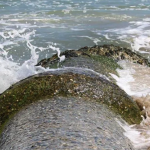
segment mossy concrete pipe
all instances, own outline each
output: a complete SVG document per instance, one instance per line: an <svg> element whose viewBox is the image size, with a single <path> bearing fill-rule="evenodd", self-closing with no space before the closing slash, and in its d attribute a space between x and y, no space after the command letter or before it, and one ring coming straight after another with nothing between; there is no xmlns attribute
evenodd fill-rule
<svg viewBox="0 0 150 150"><path fill-rule="evenodd" d="M83 69L79 71L77 68L78 73L73 73L77 70L75 68L69 71L69 69L65 70L60 70L52 72L42 73L44 74L35 75L24 80L14 85L4 92L0 97L0 126L2 127L6 120L14 113L21 109L22 107L41 99L54 97L55 96L62 96L66 97L69 96L90 98L106 104L110 107L116 112L120 114L124 120L131 124L132 123L136 123L136 124L140 123L141 119L140 113L139 109L134 101L122 90L116 85L110 82L96 74L92 72Z"/></svg>
<svg viewBox="0 0 150 150"><path fill-rule="evenodd" d="M10 88L0 95L0 133L4 131L2 135L5 138L4 133L8 132L10 120L18 112L24 112L24 108L29 108L31 104L35 109L37 101L41 100L42 104L47 98L49 102L54 99L57 100L59 96L63 101L63 107L65 107L65 101L76 100L84 100L92 103L94 101L104 108L110 110L110 114L113 113L122 117L122 119L131 124L140 124L142 117L141 119L140 111L137 105L130 96L129 96L115 84L115 82L109 73L117 74L116 69L121 67L117 64L117 60L126 59L138 64L149 66L149 61L141 56L127 49L111 45L105 45L103 46L85 47L78 50L77 51L73 50L66 51L60 54L65 56L66 58L64 62L59 62L59 59L57 55L52 56L51 58L40 61L36 66L40 65L44 67L55 68L57 70L43 73L27 78L11 86ZM1 144L7 145L4 141L9 139L2 138ZM7 127L5 131L3 127ZM58 67L63 69L57 69Z"/></svg>

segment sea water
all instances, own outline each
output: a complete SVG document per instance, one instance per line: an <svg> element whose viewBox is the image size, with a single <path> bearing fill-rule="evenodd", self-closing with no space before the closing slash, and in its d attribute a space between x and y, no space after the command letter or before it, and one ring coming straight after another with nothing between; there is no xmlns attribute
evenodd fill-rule
<svg viewBox="0 0 150 150"><path fill-rule="evenodd" d="M64 56L60 57L60 52L70 49L78 49L85 46L92 46L96 44L112 44L126 47L138 52L149 59L150 53L150 0L71 0L19 0L1 0L0 3L0 84L0 94L8 88L8 87L22 79L40 72L43 72L49 70L35 66L39 60L50 57L57 52L61 62L66 58ZM134 126L129 126L126 124L120 124L125 130L125 134L132 142L135 147L142 149L146 146L150 146L150 132L149 128L150 106L150 70L148 67L142 66L125 61L118 62L123 68L123 70L117 69L119 77L112 75L116 80L117 84L143 106L147 114L147 118L144 117L140 127Z"/></svg>

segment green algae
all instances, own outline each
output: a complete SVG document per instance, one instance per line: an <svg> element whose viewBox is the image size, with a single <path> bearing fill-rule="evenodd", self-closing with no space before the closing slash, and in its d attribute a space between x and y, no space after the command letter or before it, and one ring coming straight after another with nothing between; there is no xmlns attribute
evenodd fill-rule
<svg viewBox="0 0 150 150"><path fill-rule="evenodd" d="M140 123L141 119L140 115L140 111L136 104L132 100L131 98L127 96L125 92L120 89L119 88L119 87L99 77L92 77L84 75L71 73L63 73L59 75L49 73L45 75L36 75L26 79L14 85L9 89L5 91L1 96L0 94L0 127L1 131L4 126L4 125L13 114L17 112L25 106L26 106L38 100L41 100L51 98L56 96L60 96L67 97L67 96L80 97L90 98L100 102L106 104L110 107L117 113L121 115L124 120L131 124L132 123Z"/></svg>
<svg viewBox="0 0 150 150"><path fill-rule="evenodd" d="M123 69L116 63L117 62L112 59L105 56L91 56L91 58L95 60L96 61L97 61L103 65L103 66L108 68L105 68L111 71L109 72L114 72L115 74L115 70L118 68Z"/></svg>
<svg viewBox="0 0 150 150"><path fill-rule="evenodd" d="M121 68L114 59L111 58L106 56L96 55L89 55L84 52L85 53L79 53L79 51L69 50L71 51L66 51L60 55L65 55L66 59L62 62L59 62L57 55L55 55L52 57L48 59L45 59L38 63L38 65L41 65L46 68L57 69L55 68L73 67L86 68L91 69L101 74L105 75L110 78L111 81L114 82L115 82L113 78L111 77L110 73L117 75L118 75L116 69L118 68L122 69Z"/></svg>
<svg viewBox="0 0 150 150"><path fill-rule="evenodd" d="M49 68L68 67L78 67L89 68L100 73L105 75L113 82L115 82L110 75L110 73L118 75L116 71L117 68L121 68L117 63L117 61L122 60L128 60L134 63L137 63L141 65L145 65L150 66L150 62L145 58L139 54L136 53L126 48L121 47L112 45L96 45L92 47L85 47L81 48L78 50L67 50L61 53L60 56L64 55L66 57L65 61L61 62L60 62L58 57L56 54L54 55L50 58L41 60L37 65L37 66L40 65L46 68L48 67Z"/></svg>
<svg viewBox="0 0 150 150"><path fill-rule="evenodd" d="M100 56L94 55L96 56L91 56L91 58L97 62L101 67L100 66L101 70L98 71L102 73L100 74L103 74L110 78L111 81L115 83L115 80L111 77L110 73L114 74L118 76L118 74L116 70L116 69L120 68L118 69L122 69L123 68L119 65L118 65L116 61L111 58L104 56L98 55Z"/></svg>
<svg viewBox="0 0 150 150"><path fill-rule="evenodd" d="M96 45L92 47L87 47L79 49L79 51L83 51L90 55L97 55L106 56L111 58L117 61L122 60L128 60L134 63L137 63L141 65L145 65L150 67L150 63L149 60L144 57L138 53L136 53L131 50L127 48L111 45Z"/></svg>
<svg viewBox="0 0 150 150"><path fill-rule="evenodd" d="M8 124L11 119L15 116L16 112L13 112L12 114L8 116L8 117L5 121L0 127L0 136L1 134L5 129L5 128Z"/></svg>

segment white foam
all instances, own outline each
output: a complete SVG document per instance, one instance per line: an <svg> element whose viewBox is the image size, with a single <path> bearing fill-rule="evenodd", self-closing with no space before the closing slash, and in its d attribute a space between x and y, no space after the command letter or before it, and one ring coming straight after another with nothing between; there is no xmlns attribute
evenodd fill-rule
<svg viewBox="0 0 150 150"><path fill-rule="evenodd" d="M97 46L98 44L101 40L100 39L88 36L77 36L83 38L87 38L93 41L93 44L94 42Z"/></svg>
<svg viewBox="0 0 150 150"><path fill-rule="evenodd" d="M108 36L107 36L108 34L111 38L111 40L116 40L116 39L130 44L132 49L132 50L141 52L142 53L150 53L150 25L149 18L146 18L140 21L132 21L128 23L130 23L129 26L122 28L112 29L108 29L101 33L101 31L96 31L97 34L105 36L106 39L110 40ZM114 36L111 36L112 35Z"/></svg>
<svg viewBox="0 0 150 150"><path fill-rule="evenodd" d="M72 28L71 29L71 30L76 31L84 31L85 29Z"/></svg>
<svg viewBox="0 0 150 150"><path fill-rule="evenodd" d="M1 68L0 73L0 82L1 84L0 89L0 93L1 93L6 89L12 84L13 84L13 83L18 81L16 77L17 76L16 73L17 68L18 70L18 66L17 64L12 62L8 60L6 60L1 57L0 58L0 64Z"/></svg>
<svg viewBox="0 0 150 150"><path fill-rule="evenodd" d="M31 51L31 58L28 60L27 60L21 65L17 63L13 62L13 60L7 58L7 54L6 52L5 57L0 56L0 64L1 68L0 75L0 82L1 84L0 89L0 93L1 93L11 86L13 84L27 77L43 71L44 69L39 67L35 67L36 64L38 59L38 55L35 52L35 50L29 41L28 40L27 44Z"/></svg>
<svg viewBox="0 0 150 150"><path fill-rule="evenodd" d="M112 76L116 81L117 85L119 86L128 94L134 97L134 101L135 99L138 103L139 104L144 107L145 111L147 112L146 119L143 116L143 120L140 125L134 125L130 126L126 123L122 123L118 122L124 130L125 130L124 135L130 139L134 147L139 150L144 149L149 146L150 148L150 127L149 129L150 123L150 68L148 67L137 64L134 64L130 62L126 61L120 61L119 64L123 69L117 69L117 71L119 75L119 77L115 75L112 74Z"/></svg>
<svg viewBox="0 0 150 150"><path fill-rule="evenodd" d="M133 81L134 81L134 79L131 74L130 70L128 70L128 69L123 71L119 69L117 69L117 71L119 75L119 78L117 75L111 74L112 77L117 81L117 85L127 93L130 95L134 95L135 93L136 92L132 91L129 83Z"/></svg>
<svg viewBox="0 0 150 150"><path fill-rule="evenodd" d="M49 48L53 49L52 50L57 52L58 58L60 59L60 63L61 62L65 60L65 55L60 56L60 49L56 47L55 48L56 44L57 43L52 43L52 45L49 45ZM55 46L53 46L54 44Z"/></svg>
<svg viewBox="0 0 150 150"><path fill-rule="evenodd" d="M40 66L34 66L37 64L39 56L36 51L38 50L43 51L49 49L49 47L50 47L57 52L58 52L58 56L60 59L60 61L62 61L66 58L64 56L60 56L60 50L54 46L50 46L45 48L41 47L34 46L32 43L31 36L35 34L35 31L25 31L28 29L21 29L17 30L13 30L6 33L8 34L5 34L1 32L1 35L4 41L4 42L0 44L0 70L0 82L1 84L0 89L0 93L2 93L3 92L13 84L29 76L42 72L49 70L44 68L43 68ZM11 40L13 39L14 41L19 38L19 39L22 38L26 43L26 47L30 50L31 56L31 57L22 64L17 63L13 61L12 56L8 57L8 50L7 52L5 46L9 46L6 44L13 44L13 42L11 43L7 42L7 40Z"/></svg>
<svg viewBox="0 0 150 150"><path fill-rule="evenodd" d="M134 64L130 62L126 61L120 61L119 64L123 69L117 69L117 71L119 75L119 77L113 74L111 74L113 78L117 81L117 83L123 90L127 92L127 94L131 95L132 96L136 96L138 97L145 96L150 93L150 68L138 64Z"/></svg>
<svg viewBox="0 0 150 150"><path fill-rule="evenodd" d="M144 51L144 49L146 50L150 48L150 37L143 35L144 36L135 37L133 43L131 45L132 49L136 51L140 51L142 53L150 53L150 52ZM139 50L142 48L144 48L143 50Z"/></svg>
<svg viewBox="0 0 150 150"><path fill-rule="evenodd" d="M124 130L125 131L124 134L127 138L129 138L132 144L136 150L144 150L142 149L146 150L150 145L150 132L149 127L150 123L149 121L149 124L147 126L143 126L142 123L139 125L129 125L126 123L125 122L123 123L117 120L116 120L119 124ZM146 119L148 120L150 121L150 120L150 119Z"/></svg>

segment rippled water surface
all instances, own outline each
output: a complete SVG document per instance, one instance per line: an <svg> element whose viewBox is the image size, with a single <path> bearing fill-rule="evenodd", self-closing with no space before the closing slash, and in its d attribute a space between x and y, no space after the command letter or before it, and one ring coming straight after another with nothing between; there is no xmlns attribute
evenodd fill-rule
<svg viewBox="0 0 150 150"><path fill-rule="evenodd" d="M136 50L145 47L145 43L149 48L150 20L150 2L147 0L95 0L81 0L83 1L75 0L58 0L54 1L48 0L20 0L22 1L14 0L6 0L0 2L0 27L1 25L0 34L0 45L7 51L9 56L13 55L12 56L16 63L17 62L23 63L25 60L30 58L30 52L26 46L26 42L27 38L30 38L32 44L38 47L44 47L44 50L39 49L35 50L40 53L39 54L40 59L46 56L51 56L54 51L51 49L46 49L48 45L54 44L56 48L57 46L62 51L69 49L77 49L85 45L92 46L95 44L109 43L120 44L131 47ZM26 36L23 34L28 34Z"/></svg>

